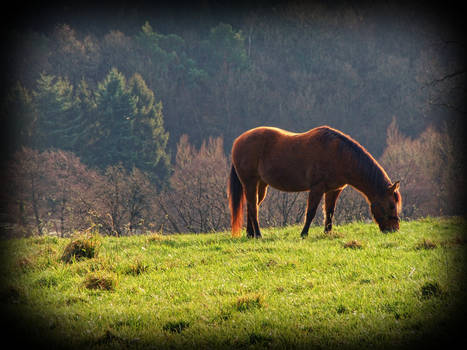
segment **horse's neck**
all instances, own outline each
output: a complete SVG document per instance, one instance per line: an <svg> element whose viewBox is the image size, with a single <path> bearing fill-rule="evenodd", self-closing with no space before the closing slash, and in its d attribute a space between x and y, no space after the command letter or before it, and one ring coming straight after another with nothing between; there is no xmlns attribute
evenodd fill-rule
<svg viewBox="0 0 467 350"><path fill-rule="evenodd" d="M381 169L378 165L373 163L374 161L371 162L371 166L362 167L360 163L355 161L349 164L349 169L353 169L350 173L349 184L354 187L365 195L371 203L381 192L383 188L389 186L390 182L385 173Z"/></svg>

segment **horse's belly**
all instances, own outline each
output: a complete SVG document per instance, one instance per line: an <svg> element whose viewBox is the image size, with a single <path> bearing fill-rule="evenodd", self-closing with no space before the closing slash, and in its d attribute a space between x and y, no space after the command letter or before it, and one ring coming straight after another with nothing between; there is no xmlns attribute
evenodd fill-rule
<svg viewBox="0 0 467 350"><path fill-rule="evenodd" d="M267 166L260 164L259 169L259 174L262 181L266 183L272 187L282 191L295 192L306 191L310 189L310 184L305 172L286 166L288 165L280 166Z"/></svg>

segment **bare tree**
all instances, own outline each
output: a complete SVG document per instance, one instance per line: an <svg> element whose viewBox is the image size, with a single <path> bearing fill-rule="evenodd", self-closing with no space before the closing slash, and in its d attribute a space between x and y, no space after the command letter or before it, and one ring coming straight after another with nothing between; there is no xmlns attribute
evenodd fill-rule
<svg viewBox="0 0 467 350"><path fill-rule="evenodd" d="M13 205L10 212L10 216L14 218L16 214L17 220L12 220L18 224L23 230L29 227L34 228L38 235L43 235L44 231L45 217L47 213L46 206L46 187L44 183L47 178L44 156L37 151L29 148L23 148L15 154L9 168L9 175L14 189L12 193L13 197L11 201Z"/></svg>
<svg viewBox="0 0 467 350"><path fill-rule="evenodd" d="M226 191L226 180L228 176L228 163L223 150L223 138L209 138L207 142L203 142L199 150L190 144L187 136L183 134L178 144L174 172L170 180L170 188L158 195L158 204L173 232L206 232L227 229L229 222Z"/></svg>
<svg viewBox="0 0 467 350"><path fill-rule="evenodd" d="M18 218L17 223L25 230L33 229L40 235L50 231L55 231L62 236L84 225L83 213L79 211L83 209L80 203L80 198L89 193L89 185L85 185L93 176L93 171L86 168L74 154L59 150L50 150L42 152L26 148L16 153L10 165L10 174L14 189L14 193L11 201L14 205L12 213Z"/></svg>
<svg viewBox="0 0 467 350"><path fill-rule="evenodd" d="M151 204L150 198L154 195L149 179L144 173L135 168L129 174L121 164L114 166L109 166L106 170L103 176L100 176L92 187L94 203L90 212L93 221L100 226L104 233L119 236L132 233L136 233L138 229L146 228L150 221L145 219L149 215Z"/></svg>
<svg viewBox="0 0 467 350"><path fill-rule="evenodd" d="M462 164L459 160L460 156L453 143L453 139L448 132L440 132L430 126L417 139L412 139L401 134L394 119L388 129L387 138L388 145L380 160L385 169L396 179L401 181L403 200L403 214L407 217L417 217L427 215L444 215L455 214L461 200L458 196L465 191L465 181L461 175L463 173Z"/></svg>
<svg viewBox="0 0 467 350"><path fill-rule="evenodd" d="M72 153L59 150L54 151L46 151L42 153L44 158L48 181L47 182L47 192L46 194L49 211L50 221L54 226L54 230L62 236L62 237L76 229L83 226L82 216L78 215L80 194L86 186L86 182L92 177L92 171L87 169L77 156ZM59 226L55 225L58 220Z"/></svg>

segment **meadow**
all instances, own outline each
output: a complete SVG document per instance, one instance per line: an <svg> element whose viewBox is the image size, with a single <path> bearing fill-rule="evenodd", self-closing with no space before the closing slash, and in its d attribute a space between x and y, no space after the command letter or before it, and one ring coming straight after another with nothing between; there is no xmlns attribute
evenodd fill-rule
<svg viewBox="0 0 467 350"><path fill-rule="evenodd" d="M65 238L45 236L0 241L2 253L0 299L4 321L3 332L17 339L17 345L30 340L36 345L52 345L56 348L84 348L88 349L141 348L169 349L188 348L258 349L325 348L408 348L425 344L443 346L454 339L465 310L466 221L459 218L426 218L421 220L402 222L400 232L383 235L373 223L354 223L338 226L329 234L323 234L321 226L313 226L307 239L300 239L300 227L263 229L263 239L230 238L230 232L174 235L152 234L121 237L104 237L96 233Z"/></svg>

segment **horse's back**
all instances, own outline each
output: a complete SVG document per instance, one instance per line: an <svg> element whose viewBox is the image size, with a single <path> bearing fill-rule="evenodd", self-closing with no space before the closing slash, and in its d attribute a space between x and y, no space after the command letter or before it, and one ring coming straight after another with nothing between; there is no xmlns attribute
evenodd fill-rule
<svg viewBox="0 0 467 350"><path fill-rule="evenodd" d="M307 147L313 143L318 148L322 134L335 130L327 126L320 126L303 133L296 133L274 127L261 126L247 131L242 134L234 141L233 148L233 155L237 153L266 151L270 151L276 148L279 148L283 150L288 150L289 147L300 145Z"/></svg>
<svg viewBox="0 0 467 350"><path fill-rule="evenodd" d="M283 140L298 134L273 127L268 127L262 126L247 131L240 135L234 142L232 150L232 159L237 162L246 157L252 158L255 157L262 157L267 149L269 150L278 144L283 142Z"/></svg>
<svg viewBox="0 0 467 350"><path fill-rule="evenodd" d="M257 127L246 131L239 136L237 138L234 142L234 146L238 143L242 143L256 141L266 141L272 138L278 138L297 135L298 134L275 127L260 126L262 127Z"/></svg>
<svg viewBox="0 0 467 350"><path fill-rule="evenodd" d="M301 171L296 168L304 165L301 158L305 156L306 142L303 136L305 134L299 134L272 127L259 127L247 131L241 135L235 140L232 152L232 160L242 181L247 181L247 178L256 178L260 179L264 182L282 190L303 190L303 180L296 179L296 182L301 184L296 188L290 189L283 186L281 184L288 181L285 178L292 180L298 176L301 178L306 170Z"/></svg>

